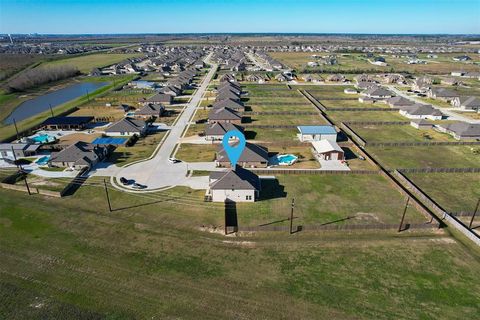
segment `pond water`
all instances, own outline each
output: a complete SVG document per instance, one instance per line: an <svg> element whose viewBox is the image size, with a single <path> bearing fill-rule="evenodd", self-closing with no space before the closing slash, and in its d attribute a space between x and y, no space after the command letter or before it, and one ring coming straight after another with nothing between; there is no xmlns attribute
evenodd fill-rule
<svg viewBox="0 0 480 320"><path fill-rule="evenodd" d="M5 124L12 124L14 119L18 122L43 112L49 110L50 106L53 108L74 99L86 94L91 93L99 88L108 84L108 82L84 82L75 84L69 86L34 98L21 103L4 121Z"/></svg>

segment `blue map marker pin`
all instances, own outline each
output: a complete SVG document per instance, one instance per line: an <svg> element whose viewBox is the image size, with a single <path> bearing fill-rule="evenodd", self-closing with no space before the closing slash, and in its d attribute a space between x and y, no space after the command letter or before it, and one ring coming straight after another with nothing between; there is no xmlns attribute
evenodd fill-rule
<svg viewBox="0 0 480 320"><path fill-rule="evenodd" d="M236 130L230 130L224 134L222 142L223 147L232 165L232 168L236 169L236 165L245 147L246 143L245 136L240 131ZM238 142L234 145L230 145L229 140L233 137L238 138Z"/></svg>

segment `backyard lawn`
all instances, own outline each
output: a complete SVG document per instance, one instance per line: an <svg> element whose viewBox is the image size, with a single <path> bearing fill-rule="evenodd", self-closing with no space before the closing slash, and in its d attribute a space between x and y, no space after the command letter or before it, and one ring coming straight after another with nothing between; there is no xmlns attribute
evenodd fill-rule
<svg viewBox="0 0 480 320"><path fill-rule="evenodd" d="M367 150L373 154L384 165L388 168L420 168L433 167L442 168L451 167L455 168L470 167L480 167L480 148L476 146L427 146L405 147L367 147Z"/></svg>
<svg viewBox="0 0 480 320"><path fill-rule="evenodd" d="M408 119L402 116L396 111L327 111L327 115L334 120L339 122L358 121L408 121Z"/></svg>
<svg viewBox="0 0 480 320"><path fill-rule="evenodd" d="M108 160L109 161L114 163L118 166L122 166L129 163L139 160L145 159L151 156L164 136L167 132L165 131L152 134L150 134L145 137L138 140L135 145L130 147L122 146L117 147Z"/></svg>
<svg viewBox="0 0 480 320"><path fill-rule="evenodd" d="M454 138L447 134L438 132L432 129L424 130L419 130L414 128L409 125L351 125L350 127L363 139L368 142L417 142L440 141L456 141Z"/></svg>

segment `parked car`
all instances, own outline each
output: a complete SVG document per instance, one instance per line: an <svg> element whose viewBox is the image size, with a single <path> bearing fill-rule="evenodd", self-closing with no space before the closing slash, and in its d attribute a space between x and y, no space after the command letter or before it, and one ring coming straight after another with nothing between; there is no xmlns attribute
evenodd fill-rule
<svg viewBox="0 0 480 320"><path fill-rule="evenodd" d="M143 189L148 188L146 187L148 186L144 185L138 183L134 183L132 186L133 189Z"/></svg>
<svg viewBox="0 0 480 320"><path fill-rule="evenodd" d="M168 161L173 164L176 163L178 163L182 161L175 158L169 158Z"/></svg>
<svg viewBox="0 0 480 320"><path fill-rule="evenodd" d="M128 185L130 184L129 179L128 181L125 177L121 177L120 180L120 182L124 185Z"/></svg>

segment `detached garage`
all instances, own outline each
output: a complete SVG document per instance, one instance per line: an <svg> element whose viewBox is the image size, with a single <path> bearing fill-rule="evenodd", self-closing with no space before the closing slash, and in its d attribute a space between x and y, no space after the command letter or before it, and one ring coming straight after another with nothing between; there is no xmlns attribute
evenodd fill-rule
<svg viewBox="0 0 480 320"><path fill-rule="evenodd" d="M344 160L344 152L338 144L334 142L327 140L322 140L318 141L312 141L312 145L314 149L316 155L319 159L324 160Z"/></svg>

